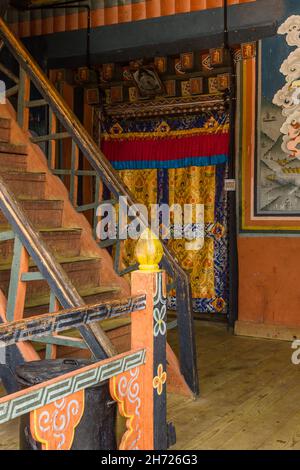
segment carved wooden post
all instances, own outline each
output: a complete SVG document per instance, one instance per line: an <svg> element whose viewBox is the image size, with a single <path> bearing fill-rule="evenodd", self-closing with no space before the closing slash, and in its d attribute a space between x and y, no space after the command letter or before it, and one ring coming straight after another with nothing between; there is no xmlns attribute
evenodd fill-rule
<svg viewBox="0 0 300 470"><path fill-rule="evenodd" d="M165 273L160 270L158 265L163 255L163 249L159 240L147 229L143 234L137 245L136 254L139 265L139 270L132 273L131 283L132 287L132 295L146 293L147 297L146 310L132 313L131 336L131 348L146 348L146 361L145 365L113 378L110 383L111 393L114 399L118 401L120 414L127 418L127 430L121 442L120 450L159 450L167 448L166 395L166 383L167 379L166 366L166 328L167 316L166 279Z"/></svg>

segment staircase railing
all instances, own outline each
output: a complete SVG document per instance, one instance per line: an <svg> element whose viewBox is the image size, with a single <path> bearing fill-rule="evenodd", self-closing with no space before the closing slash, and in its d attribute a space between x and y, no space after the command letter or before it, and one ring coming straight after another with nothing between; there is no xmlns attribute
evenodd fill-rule
<svg viewBox="0 0 300 470"><path fill-rule="evenodd" d="M112 399L118 403L119 411L126 421L126 430L119 445L120 450L163 450L174 444L176 439L174 425L167 423L166 403L167 395L166 329L156 332L157 321L154 314L154 310L160 313L159 319L164 316L166 305L166 277L164 272L149 266L149 270L132 272L131 297L123 301L106 302L101 304L90 305L20 320L0 326L0 339L2 347L15 346L25 341L38 339L43 340L47 336L73 328L81 328L87 325L92 325L107 318L114 318L131 313L132 331L130 350L101 361L97 361L80 368L80 363L72 362L75 370L0 398L0 425L26 414L30 414L28 429L28 434L31 442L42 450L71 450L76 429L84 415L85 408L88 404L84 395L86 389L108 381ZM55 426L50 424L60 419L59 433ZM64 419L71 408L71 419ZM44 426L45 418L50 425Z"/></svg>
<svg viewBox="0 0 300 470"><path fill-rule="evenodd" d="M19 78L14 73L11 77L13 85L9 92L10 96L18 92L17 107L18 124L26 131L29 126L29 112L30 108L44 105L49 107L49 118L50 134L36 138L34 142L48 141L48 156L49 166L56 175L68 175L70 181L70 198L76 208L81 213L92 209L94 213L94 229L97 219L96 212L99 205L106 202L101 199L104 186L112 195L110 202L117 203L121 196L126 197L128 208L134 206L136 202L118 174L81 123L66 103L60 94L28 52L22 43L11 31L2 18L0 18L0 38L18 63L20 69ZM175 256L164 243L163 247L164 253L161 265L168 274L172 281L169 285L169 290L176 290L176 296L179 354L181 371L192 391L197 395L199 391L191 290L189 275L178 263ZM72 138L71 163L70 168L66 170L55 170L55 157L54 147L57 140ZM85 206L78 205L78 177L88 176L95 175L95 199L93 203ZM136 265L124 269L120 267L122 241L117 239L115 243L115 269L121 276L136 269ZM92 171L78 170L79 151L92 167ZM40 92L41 99L31 101L30 83ZM149 223L140 214L139 221L142 228L146 228ZM2 73L6 72L2 67Z"/></svg>
<svg viewBox="0 0 300 470"><path fill-rule="evenodd" d="M4 180L0 176L0 209L12 230L4 231L0 234L0 241L14 240L14 250L6 305L4 307L6 315L0 315L0 323L12 322L23 319L26 302L26 294L28 282L41 281L45 280L50 288L49 307L52 312L57 304L64 308L81 307L85 306L85 302L80 296L62 267L57 261L39 234L31 224L17 200L8 188ZM102 359L115 355L116 351L112 343L98 324L93 322L92 324L83 324L78 327L80 333L84 341L82 347L88 347L95 358ZM26 350L22 349L16 350L16 346L12 354L7 350L8 355L6 364L13 373L16 366L26 360L36 359L33 349L27 344ZM56 337L51 344L78 347L78 339ZM5 385L7 390L14 390L13 375L7 375L8 379ZM38 271L30 271L29 258L32 258Z"/></svg>

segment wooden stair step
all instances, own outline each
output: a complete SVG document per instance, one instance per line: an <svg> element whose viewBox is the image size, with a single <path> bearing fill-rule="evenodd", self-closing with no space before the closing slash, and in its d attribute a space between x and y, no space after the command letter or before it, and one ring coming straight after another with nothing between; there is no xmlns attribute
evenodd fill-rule
<svg viewBox="0 0 300 470"><path fill-rule="evenodd" d="M100 265L101 261L100 258L84 257L77 257L73 258L59 259L58 260L67 274L76 289L83 287L89 288L94 287L98 287L100 283ZM27 298L33 295L47 295L49 292L49 287L47 281L43 280L36 281L31 281L27 282ZM0 288L7 297L11 273L10 272L11 264L6 264L0 263ZM30 263L30 272L36 272L37 270L33 263Z"/></svg>
<svg viewBox="0 0 300 470"><path fill-rule="evenodd" d="M27 146L25 145L19 144L15 144L3 142L0 142L0 154L5 154L22 155L26 155L27 157ZM0 158L2 158L2 155L0 155Z"/></svg>
<svg viewBox="0 0 300 470"><path fill-rule="evenodd" d="M0 128L9 129L11 128L11 119L2 117L0 117Z"/></svg>
<svg viewBox="0 0 300 470"><path fill-rule="evenodd" d="M27 157L28 156L23 154L5 153L0 153L0 164L1 172L6 171L14 170L15 171L26 172L28 164Z"/></svg>
<svg viewBox="0 0 300 470"><path fill-rule="evenodd" d="M82 229L78 228L69 228L47 229L44 228L39 230L42 237L55 256L76 257L80 255L81 247L81 237ZM1 262L6 263L10 263L13 255L13 248L14 244L13 240L8 240L0 242L0 258ZM1 229L0 232L1 235Z"/></svg>
<svg viewBox="0 0 300 470"><path fill-rule="evenodd" d="M100 286L96 287L79 287L78 292L88 305L94 302L88 299L96 299L96 301L104 301L113 297L117 295L120 291L120 287L110 286ZM36 294L27 299L26 302L24 316L26 317L33 316L49 312L49 301L50 299L49 294L44 295Z"/></svg>
<svg viewBox="0 0 300 470"><path fill-rule="evenodd" d="M106 333L116 348L119 354L129 350L131 345L131 315L127 315L119 318L112 319L108 319L101 322L101 327ZM89 357L86 350L80 350L80 352L74 348L63 346L59 346L57 350L57 357ZM63 332L63 335L72 338L82 338L78 329L73 329ZM35 344L36 350L42 351L45 346L40 343L37 349Z"/></svg>
<svg viewBox="0 0 300 470"><path fill-rule="evenodd" d="M19 199L19 201L23 207L24 211L28 216L30 220L36 228L48 227L51 228L58 228L62 226L62 220L64 204L64 200L43 200L23 199ZM0 227L7 227L8 225L7 221L0 211Z"/></svg>
<svg viewBox="0 0 300 470"><path fill-rule="evenodd" d="M58 228L56 229L41 229L40 232L47 245L52 251L56 257L64 256L70 258L80 257L81 247L81 240L82 228Z"/></svg>
<svg viewBox="0 0 300 470"><path fill-rule="evenodd" d="M2 172L0 167L0 176L7 182L8 186L15 196L19 198L41 199L45 199L46 185L46 173L22 172Z"/></svg>
<svg viewBox="0 0 300 470"><path fill-rule="evenodd" d="M10 141L11 123L10 119L2 118L0 118L0 142L8 143Z"/></svg>
<svg viewBox="0 0 300 470"><path fill-rule="evenodd" d="M22 171L26 171L27 167L27 145L12 144L7 142L0 142L0 165L1 171L8 170Z"/></svg>
<svg viewBox="0 0 300 470"><path fill-rule="evenodd" d="M103 290L98 291L98 288L91 288L88 290L84 291L81 295L84 299L87 304L92 304L94 303L106 301L113 300L119 297L120 288L116 286L106 287L107 286L102 286Z"/></svg>

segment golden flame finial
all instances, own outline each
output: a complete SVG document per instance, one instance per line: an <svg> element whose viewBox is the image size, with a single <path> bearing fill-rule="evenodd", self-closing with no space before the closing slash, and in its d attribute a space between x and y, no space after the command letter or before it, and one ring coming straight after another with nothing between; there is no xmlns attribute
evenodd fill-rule
<svg viewBox="0 0 300 470"><path fill-rule="evenodd" d="M163 247L161 242L155 234L149 229L149 228L145 229L137 243L135 250L136 258L139 264L139 269L145 271L155 271L159 270L159 264L163 256Z"/></svg>

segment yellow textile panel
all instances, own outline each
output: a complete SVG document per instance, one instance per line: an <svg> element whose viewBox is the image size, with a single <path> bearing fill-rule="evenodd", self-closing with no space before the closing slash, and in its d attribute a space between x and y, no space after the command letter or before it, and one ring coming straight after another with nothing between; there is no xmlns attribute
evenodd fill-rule
<svg viewBox="0 0 300 470"><path fill-rule="evenodd" d="M208 166L206 167L192 167L169 170L169 197L170 205L177 203L182 205L187 204L204 204L204 224L214 223L215 215L215 205L216 183L215 166ZM170 240L168 243L170 247L175 253L182 267L190 273L193 298L213 298L215 294L214 261L214 243L213 239L207 238L203 242L197 241L192 250L187 250L186 240Z"/></svg>
<svg viewBox="0 0 300 470"><path fill-rule="evenodd" d="M174 204L204 204L204 221L206 224L215 222L215 205L216 183L215 166L209 166L205 167L191 167L169 170L169 202L170 206ZM197 240L192 250L187 249L187 240L183 239L180 240L174 239L169 240L168 245L174 252L182 267L190 273L193 298L205 298L209 299L215 297L214 254L214 242L212 238L206 238L204 241ZM119 174L137 202L144 204L150 209L150 204L157 204L157 193L158 189L157 170L120 170ZM134 252L136 241L129 239L124 242L122 250L122 261L126 267L136 263Z"/></svg>
<svg viewBox="0 0 300 470"><path fill-rule="evenodd" d="M148 169L144 170L140 169L134 170L120 170L119 173L123 181L129 189L133 195L136 202L142 204L146 205L147 208L149 208L150 204L157 204L157 169Z"/></svg>
<svg viewBox="0 0 300 470"><path fill-rule="evenodd" d="M204 204L204 217L205 223L213 223L215 215L215 166L198 167L192 166L191 167L174 169L169 169L169 204L171 205L176 203L181 205L188 204Z"/></svg>
<svg viewBox="0 0 300 470"><path fill-rule="evenodd" d="M196 250L186 250L185 240L177 240L171 239L168 243L168 245L175 254L181 266L190 274L192 293L193 298L205 298L209 299L215 297L214 259L214 241L211 239L206 239L202 247Z"/></svg>
<svg viewBox="0 0 300 470"><path fill-rule="evenodd" d="M149 211L151 204L157 204L157 193L158 189L157 180L157 169L152 170L148 169L146 170L120 170L119 173L122 179L132 194L136 202L140 204L144 204ZM134 251L137 240L127 239L124 243L122 249L122 260L126 267L127 266L132 265L136 263Z"/></svg>

